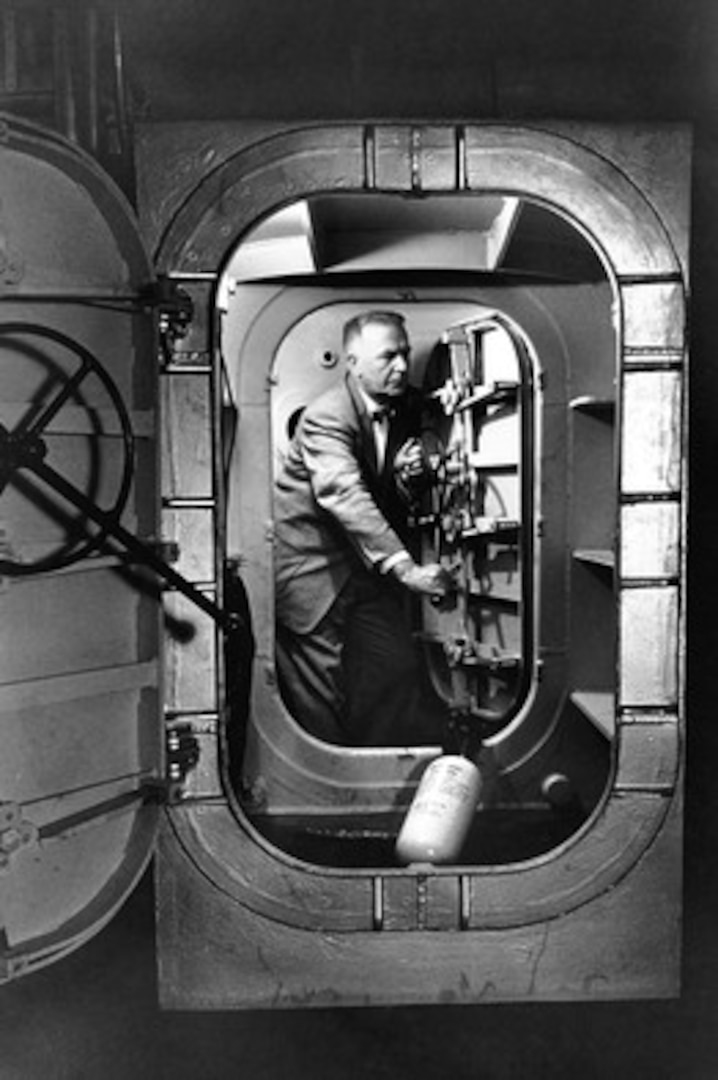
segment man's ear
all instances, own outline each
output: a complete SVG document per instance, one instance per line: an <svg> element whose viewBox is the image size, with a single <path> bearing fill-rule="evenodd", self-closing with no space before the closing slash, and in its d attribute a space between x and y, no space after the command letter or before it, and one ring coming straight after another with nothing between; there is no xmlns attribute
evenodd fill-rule
<svg viewBox="0 0 718 1080"><path fill-rule="evenodd" d="M356 364L356 355L350 352L346 356L346 362L349 368L353 368Z"/></svg>

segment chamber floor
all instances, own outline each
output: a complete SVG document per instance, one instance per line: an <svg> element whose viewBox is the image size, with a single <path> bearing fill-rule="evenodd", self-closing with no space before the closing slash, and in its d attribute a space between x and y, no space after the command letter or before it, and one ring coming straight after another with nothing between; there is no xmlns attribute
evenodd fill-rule
<svg viewBox="0 0 718 1080"><path fill-rule="evenodd" d="M364 816L350 820L328 816L256 816L253 823L267 840L286 853L312 864L329 867L365 869L398 867L394 847L403 818L394 814ZM583 823L584 815L579 812L558 813L550 808L522 807L481 811L476 816L457 865L467 866L506 865L539 856L564 842Z"/></svg>

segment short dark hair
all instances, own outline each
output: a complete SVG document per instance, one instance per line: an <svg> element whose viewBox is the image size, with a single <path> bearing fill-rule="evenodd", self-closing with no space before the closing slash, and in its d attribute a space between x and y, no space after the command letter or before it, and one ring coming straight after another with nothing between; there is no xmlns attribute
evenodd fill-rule
<svg viewBox="0 0 718 1080"><path fill-rule="evenodd" d="M365 326L371 324L376 324L395 327L406 333L404 316L397 312L389 310L371 310L357 314L346 322L343 329L342 341L344 350L348 350L349 345L353 339L361 334Z"/></svg>

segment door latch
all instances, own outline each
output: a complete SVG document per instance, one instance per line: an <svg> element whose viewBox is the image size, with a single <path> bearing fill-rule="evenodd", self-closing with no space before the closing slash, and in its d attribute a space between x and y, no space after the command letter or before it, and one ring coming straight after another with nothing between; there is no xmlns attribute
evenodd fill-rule
<svg viewBox="0 0 718 1080"><path fill-rule="evenodd" d="M187 775L196 765L199 759L200 753L199 743L189 724L180 724L168 729L166 737L166 774L169 787L175 790L182 785Z"/></svg>

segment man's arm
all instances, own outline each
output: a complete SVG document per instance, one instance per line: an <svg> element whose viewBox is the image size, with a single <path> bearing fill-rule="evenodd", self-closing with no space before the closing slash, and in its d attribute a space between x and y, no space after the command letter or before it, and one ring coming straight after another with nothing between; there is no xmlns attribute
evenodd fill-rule
<svg viewBox="0 0 718 1080"><path fill-rule="evenodd" d="M367 565L378 568L387 559L404 551L404 545L381 511L365 480L358 454L359 433L337 412L307 410L302 427L302 455L310 480L314 496L320 508L337 523Z"/></svg>
<svg viewBox="0 0 718 1080"><path fill-rule="evenodd" d="M411 591L444 599L453 589L453 583L447 572L437 564L422 566L416 564L378 506L364 479L356 448L359 435L338 415L322 411L305 413L302 434L302 450L315 498L319 506L335 520L367 565L385 573L390 573L403 586Z"/></svg>
<svg viewBox="0 0 718 1080"><path fill-rule="evenodd" d="M419 566L406 552L406 557L395 561L390 568L390 571L400 584L413 592L429 596L438 602L451 596L454 591L454 582L449 573L438 562Z"/></svg>

